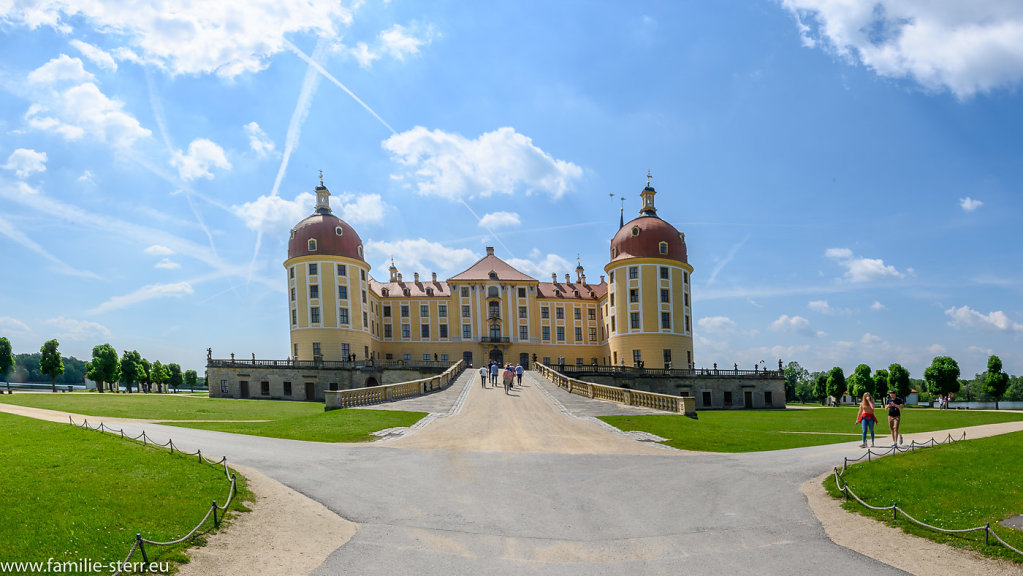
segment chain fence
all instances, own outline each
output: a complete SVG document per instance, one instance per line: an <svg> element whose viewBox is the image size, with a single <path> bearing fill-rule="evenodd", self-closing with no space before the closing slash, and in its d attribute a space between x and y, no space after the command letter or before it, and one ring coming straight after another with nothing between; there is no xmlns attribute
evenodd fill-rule
<svg viewBox="0 0 1023 576"><path fill-rule="evenodd" d="M176 447L171 439L161 444L156 442L149 438L144 430L137 436L126 435L123 429L118 429L108 426L101 422L98 426L92 426L86 419L79 425L69 416L70 425L102 432L119 434L122 439L139 440L145 445L169 448L171 454L176 452L188 456L196 456L200 462L215 466L222 466L226 478L230 484L229 490L226 502L221 506L214 500L201 520L185 535L175 540L163 542L155 541L143 538L140 533L136 533L135 542L120 566L128 566L135 553L140 552L145 563L149 563L146 545L155 546L169 546L179 544L191 538L212 516L214 527L218 528L234 498L237 492L236 475L228 469L226 456L217 461L206 458L198 449L194 452L188 452ZM110 576L119 576L123 570L119 569Z"/></svg>
<svg viewBox="0 0 1023 576"><path fill-rule="evenodd" d="M949 534L960 534L973 532L984 531L984 545L990 545L990 538L994 538L1003 546L1019 555L1023 555L1022 551L1005 542L991 527L989 522L982 526L962 529L948 529L935 526L919 520L909 514L895 502L889 506L873 506L865 501L853 491L843 477L849 463L854 463L864 460L871 461L871 456L878 457L912 451L916 449L930 447L966 440L965 430L960 438L953 438L950 433L945 440L937 441L932 437L928 442L918 443L912 440L908 447L901 447L896 444L884 451L876 453L872 450L868 449L864 455L857 458L844 458L843 467L834 467L834 476L837 488L844 493L846 501L853 499L866 508L875 511L891 510L893 521L898 520L900 515L914 524L933 531Z"/></svg>

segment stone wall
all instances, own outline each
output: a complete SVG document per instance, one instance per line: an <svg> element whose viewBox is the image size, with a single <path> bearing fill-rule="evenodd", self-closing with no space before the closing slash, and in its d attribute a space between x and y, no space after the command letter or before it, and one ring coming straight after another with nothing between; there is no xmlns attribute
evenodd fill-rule
<svg viewBox="0 0 1023 576"><path fill-rule="evenodd" d="M351 368L330 369L248 366L208 366L206 372L210 397L324 402L326 390L345 390L405 382L441 373L445 369L397 369L363 366Z"/></svg>
<svg viewBox="0 0 1023 576"><path fill-rule="evenodd" d="M695 376L627 375L608 375L604 374L584 375L573 375L573 377L586 381L610 386L682 396L693 396L696 400L697 410L718 409L741 409L786 408L784 379L772 376L741 375L737 376Z"/></svg>

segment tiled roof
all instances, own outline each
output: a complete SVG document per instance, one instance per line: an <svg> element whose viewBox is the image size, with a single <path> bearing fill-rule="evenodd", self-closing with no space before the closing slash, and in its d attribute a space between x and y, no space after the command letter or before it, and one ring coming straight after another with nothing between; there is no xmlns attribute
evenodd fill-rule
<svg viewBox="0 0 1023 576"><path fill-rule="evenodd" d="M490 279L490 272L494 272L498 280L507 281L535 281L537 280L517 270L493 254L489 254L478 261L466 270L450 278L449 281L473 281L480 280L484 281Z"/></svg>
<svg viewBox="0 0 1023 576"><path fill-rule="evenodd" d="M439 297L448 297L451 295L450 288L446 282L440 281L435 282L431 280L416 282L391 282L385 283L379 282L371 278L370 281L370 288L376 295L383 296L386 289L388 298L404 298ZM427 289L432 290L432 294L427 293ZM406 288L409 292L406 296L405 292Z"/></svg>
<svg viewBox="0 0 1023 576"><path fill-rule="evenodd" d="M558 282L539 282L537 289L537 298L556 298L576 300L599 300L606 294L608 288L606 283L595 285L578 283ZM575 296L578 290L579 295Z"/></svg>

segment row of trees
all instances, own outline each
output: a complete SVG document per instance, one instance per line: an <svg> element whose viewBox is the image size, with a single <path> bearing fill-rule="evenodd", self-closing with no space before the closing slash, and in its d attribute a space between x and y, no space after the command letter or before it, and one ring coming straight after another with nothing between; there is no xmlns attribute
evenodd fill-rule
<svg viewBox="0 0 1023 576"><path fill-rule="evenodd" d="M98 392L104 392L105 384L113 391L117 383L123 383L129 394L137 383L140 391L149 393L155 383L157 392L162 392L165 384L177 391L179 387L188 386L193 390L198 382L198 376L195 370L182 371L178 363L163 364L159 361L151 362L143 357L136 351L124 351L120 358L117 352L109 343L93 347L91 361L83 363L82 375L74 382L82 382L84 376L96 382ZM29 357L28 362L35 360L36 369L51 380L52 390L56 391L56 381L65 371L64 360L59 352L59 342L54 339L43 344L38 354L13 356L10 341L5 337L0 337L0 375L11 389L7 376L23 356ZM29 368L27 373L32 374L33 370ZM71 359L78 363L82 361Z"/></svg>
<svg viewBox="0 0 1023 576"><path fill-rule="evenodd" d="M790 362L784 370L787 400L814 401L822 402L829 397L839 397L846 393L858 398L868 392L875 398L883 397L892 389L903 399L909 395L913 382L907 369L896 363L873 372L867 364L859 364L847 379L841 367L834 367L826 372L810 372L795 362ZM923 383L926 391L935 396L946 397L960 392L964 383L959 379L960 369L956 360L947 356L934 357L930 366L925 369ZM978 391L992 398L996 404L1005 394L1014 379L1002 371L1002 362L998 356L992 355L988 361L988 370L975 378L980 384Z"/></svg>

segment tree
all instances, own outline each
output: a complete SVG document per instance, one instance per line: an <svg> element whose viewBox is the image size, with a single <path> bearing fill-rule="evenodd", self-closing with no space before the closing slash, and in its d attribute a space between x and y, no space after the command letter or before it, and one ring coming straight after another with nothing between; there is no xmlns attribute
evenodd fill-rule
<svg viewBox="0 0 1023 576"><path fill-rule="evenodd" d="M826 384L826 391L827 395L839 399L842 394L846 391L847 385L842 368L835 366L828 372Z"/></svg>
<svg viewBox="0 0 1023 576"><path fill-rule="evenodd" d="M14 358L12 352L12 347L9 340L5 337L0 337L0 375L2 375L6 383L8 392L10 394L10 383L7 377L9 373L14 366Z"/></svg>
<svg viewBox="0 0 1023 576"><path fill-rule="evenodd" d="M150 376L152 383L156 384L158 393L162 393L162 384L166 381L169 376L167 369L160 361L154 361L152 364Z"/></svg>
<svg viewBox="0 0 1023 576"><path fill-rule="evenodd" d="M97 388L98 392L103 393L104 383L114 384L120 379L120 363L115 349L109 343L104 344L95 346L92 351L92 361L86 364L87 373L87 377L97 383Z"/></svg>
<svg viewBox="0 0 1023 576"><path fill-rule="evenodd" d="M168 378L168 383L170 387L173 387L175 394L181 385L183 380L180 365L175 363L167 364Z"/></svg>
<svg viewBox="0 0 1023 576"><path fill-rule="evenodd" d="M933 358L931 365L925 370L924 375L928 390L933 394L941 396L946 396L959 390L959 381L960 369L956 361L950 357L943 356Z"/></svg>
<svg viewBox="0 0 1023 576"><path fill-rule="evenodd" d="M142 359L140 354L136 350L130 351L125 350L122 355L120 364L122 380L125 384L126 389L128 393L132 393L132 384L143 381L144 375L142 367Z"/></svg>
<svg viewBox="0 0 1023 576"><path fill-rule="evenodd" d="M828 372L816 372L814 375L813 390L813 394L815 399L822 404L827 396L827 386Z"/></svg>
<svg viewBox="0 0 1023 576"><path fill-rule="evenodd" d="M988 367L984 382L983 392L994 397L996 410L998 409L998 402L1007 389L1009 379L1008 374L1002 372L1002 362L998 356L992 354L988 361Z"/></svg>
<svg viewBox="0 0 1023 576"><path fill-rule="evenodd" d="M801 366L798 362L790 361L784 369L786 400L790 401L796 398L797 394L796 392L798 384L801 380L808 378L809 374L807 370Z"/></svg>
<svg viewBox="0 0 1023 576"><path fill-rule="evenodd" d="M910 382L910 372L897 363L892 363L888 369L888 384L885 396L888 391L895 390L897 396L906 399L911 391Z"/></svg>
<svg viewBox="0 0 1023 576"><path fill-rule="evenodd" d="M187 370L184 374L184 383L192 389L190 390L194 393L198 379L196 370Z"/></svg>
<svg viewBox="0 0 1023 576"><path fill-rule="evenodd" d="M152 365L147 359L143 358L141 360L141 365L143 373L142 380L145 384L144 392L149 393L151 390L151 386L152 382L151 375L151 369Z"/></svg>
<svg viewBox="0 0 1023 576"><path fill-rule="evenodd" d="M64 373L65 368L58 349L59 343L55 338L44 343L40 350L41 355L40 366L41 372L51 378L52 392L56 392L56 377Z"/></svg>
<svg viewBox="0 0 1023 576"><path fill-rule="evenodd" d="M848 378L848 386L851 391L852 397L861 398L863 394L869 392L873 395L874 381L871 375L871 368L865 364L860 364L855 368L854 373Z"/></svg>
<svg viewBox="0 0 1023 576"><path fill-rule="evenodd" d="M876 399L882 398L887 395L889 375L888 369L880 368L874 372L872 396Z"/></svg>

